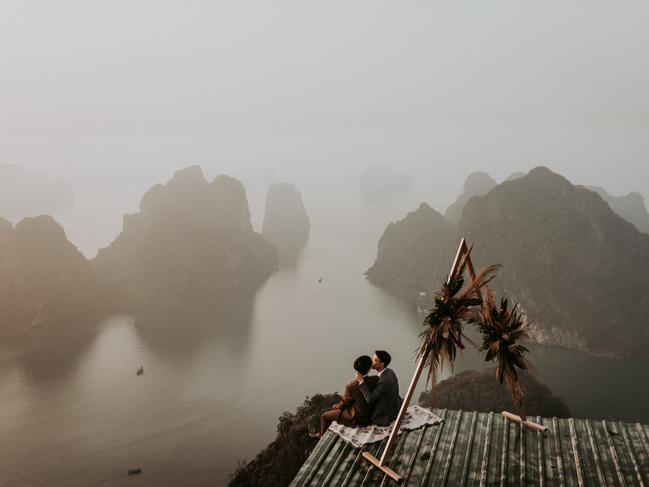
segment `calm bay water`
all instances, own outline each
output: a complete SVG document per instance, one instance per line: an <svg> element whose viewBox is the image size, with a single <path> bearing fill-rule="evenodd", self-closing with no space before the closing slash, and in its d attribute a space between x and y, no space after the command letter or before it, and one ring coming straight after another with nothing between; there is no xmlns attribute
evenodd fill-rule
<svg viewBox="0 0 649 487"><path fill-rule="evenodd" d="M365 282L362 273L372 261L372 254L351 250L349 244L314 235L300 261L276 273L253 298L191 309L161 312L143 317L119 315L95 321L59 324L0 341L0 478L0 485L123 485L135 482L145 485L222 485L239 461L250 458L274 438L277 418L285 410L293 410L310 394L340 390L352 376L351 362L357 356L383 346L395 352L395 367L407 382L418 334L406 309ZM142 478L128 478L128 468L143 468ZM138 366L144 365L144 375L136 376Z"/></svg>
<svg viewBox="0 0 649 487"><path fill-rule="evenodd" d="M240 460L250 459L274 438L277 418L285 410L294 410L309 394L340 390L353 375L351 363L355 357L381 347L391 351L403 394L414 367L413 354L418 341L419 319L393 298L368 284L362 275L375 258L376 231L382 224L338 233L314 225L311 240L299 259L273 275L254 296L188 309L178 309L138 316L88 317L0 340L0 486L46 485L225 485ZM599 358L551 348L533 347L531 357L543 381L566 402L575 416L604 417L649 421L648 361ZM485 366L480 357L469 350L459 359L458 370ZM143 468L141 477L127 477L128 468ZM144 375L136 376L138 366L144 365Z"/></svg>

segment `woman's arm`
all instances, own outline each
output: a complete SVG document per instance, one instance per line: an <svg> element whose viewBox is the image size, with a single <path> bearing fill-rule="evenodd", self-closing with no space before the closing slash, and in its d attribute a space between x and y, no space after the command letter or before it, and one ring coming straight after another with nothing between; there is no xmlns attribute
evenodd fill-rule
<svg viewBox="0 0 649 487"><path fill-rule="evenodd" d="M359 384L359 388L368 403L371 404L379 399L387 390L388 385L386 381L381 381L380 378L377 384L373 391L370 391L369 387L365 381Z"/></svg>

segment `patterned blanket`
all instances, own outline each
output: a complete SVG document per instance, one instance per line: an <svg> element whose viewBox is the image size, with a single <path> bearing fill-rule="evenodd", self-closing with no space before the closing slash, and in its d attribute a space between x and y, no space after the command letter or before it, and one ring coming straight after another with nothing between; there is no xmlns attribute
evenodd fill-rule
<svg viewBox="0 0 649 487"><path fill-rule="evenodd" d="M337 434L346 441L352 444L354 447L359 448L365 445L379 441L389 436L392 430L394 422L389 426L384 427L373 425L362 427L352 428L341 425L334 421L330 426L329 429ZM416 405L408 407L405 415L399 430L399 434L405 430L412 430L420 428L426 425L433 425L442 422L442 418L436 415L429 410Z"/></svg>

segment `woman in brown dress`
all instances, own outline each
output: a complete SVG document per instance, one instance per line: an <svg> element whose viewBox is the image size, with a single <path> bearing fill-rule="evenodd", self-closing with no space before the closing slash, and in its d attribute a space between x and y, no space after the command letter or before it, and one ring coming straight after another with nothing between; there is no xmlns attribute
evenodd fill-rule
<svg viewBox="0 0 649 487"><path fill-rule="evenodd" d="M321 427L320 436L323 436L333 421L343 425L351 427L364 426L370 424L371 414L371 408L359 388L359 381L361 378L371 391L375 387L378 377L366 375L371 371L372 359L368 356L364 355L357 358L354 362L354 368L357 373L356 379L346 385L344 394L342 400L331 409L321 415Z"/></svg>

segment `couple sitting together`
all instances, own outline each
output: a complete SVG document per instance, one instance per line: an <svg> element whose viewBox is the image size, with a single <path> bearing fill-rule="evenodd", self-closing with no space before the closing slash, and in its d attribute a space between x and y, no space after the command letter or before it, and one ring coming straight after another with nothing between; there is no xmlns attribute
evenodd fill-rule
<svg viewBox="0 0 649 487"><path fill-rule="evenodd" d="M388 426L396 419L402 403L402 399L399 395L398 379L393 370L387 367L391 361L391 356L387 351L377 350L372 358L368 356L361 356L356 359L353 366L356 372L355 380L346 385L344 396L338 404L334 405L332 410L324 412L321 416L321 427L320 436L323 436L333 421L343 425L351 427L366 426L372 424L380 426ZM377 370L377 375L368 375L371 369Z"/></svg>

